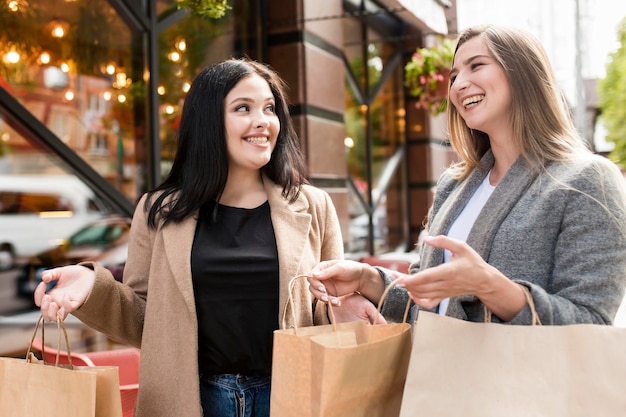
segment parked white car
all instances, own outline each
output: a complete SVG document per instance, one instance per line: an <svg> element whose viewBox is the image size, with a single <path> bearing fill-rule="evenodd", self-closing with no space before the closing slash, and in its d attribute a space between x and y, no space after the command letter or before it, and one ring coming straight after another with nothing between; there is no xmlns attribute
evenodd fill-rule
<svg viewBox="0 0 626 417"><path fill-rule="evenodd" d="M106 208L97 200L94 192L75 176L67 175L0 175L0 270L12 267L17 260L31 256L57 244L87 224L102 217Z"/></svg>

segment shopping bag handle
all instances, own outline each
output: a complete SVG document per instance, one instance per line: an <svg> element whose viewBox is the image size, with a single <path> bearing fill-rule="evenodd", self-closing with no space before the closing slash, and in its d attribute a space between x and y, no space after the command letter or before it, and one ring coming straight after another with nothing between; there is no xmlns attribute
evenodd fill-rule
<svg viewBox="0 0 626 417"><path fill-rule="evenodd" d="M60 353L61 349L61 334L65 335L64 336L68 360L69 369L73 369L72 358L70 348L69 339L65 325L60 315L58 313L56 317L58 339L57 340L57 350L55 366L59 366ZM34 331L30 341L26 355L27 361L30 360L33 344L39 328L41 324L42 345L41 352L42 359L44 364L46 363L45 356L45 326L43 323L43 315L40 315L36 323Z"/></svg>
<svg viewBox="0 0 626 417"><path fill-rule="evenodd" d="M288 301L291 307L291 311L294 329L297 335L298 328L297 321L295 315L295 307L294 309L292 294L293 296L293 286L297 279L309 278L309 275L301 274L302 275L297 275L290 279L288 291L289 293ZM333 309L330 302L326 303L328 308L328 312L331 323L333 327L333 331L337 330L336 326L336 322Z"/></svg>
<svg viewBox="0 0 626 417"><path fill-rule="evenodd" d="M377 314L381 314L382 305L386 297L392 288L396 286L404 277L400 277L393 280L385 289L379 300L377 308ZM409 310L410 310L411 298L407 296L407 301L403 317L402 323L406 323L407 321Z"/></svg>
<svg viewBox="0 0 626 417"><path fill-rule="evenodd" d="M291 311L294 329L297 335L298 328L292 296L293 292L293 286L297 279L309 278L309 275L303 274L292 277L289 283L289 294L288 301L291 307ZM381 309L386 296L393 287L403 279L400 277L391 282L385 289L379 301L377 308L377 314L381 314ZM337 332L337 327L334 313L332 303L327 302L328 314L334 331ZM411 300L409 296L406 305L402 323L406 323L410 306Z"/></svg>
<svg viewBox="0 0 626 417"><path fill-rule="evenodd" d="M534 300L531 294L529 289L524 285L518 284L522 290L526 298L527 303L531 311L532 319L532 326L538 325L542 325L541 321L535 307ZM492 313L490 309L484 304L484 323L490 323L492 318Z"/></svg>

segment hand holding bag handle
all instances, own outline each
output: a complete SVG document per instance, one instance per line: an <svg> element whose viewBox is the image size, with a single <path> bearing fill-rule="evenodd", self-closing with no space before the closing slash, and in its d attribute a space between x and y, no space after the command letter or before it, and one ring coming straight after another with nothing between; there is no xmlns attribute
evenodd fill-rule
<svg viewBox="0 0 626 417"><path fill-rule="evenodd" d="M276 330L274 336L270 417L296 416L301 417L337 417L341 416L362 417L370 416L385 417L398 417L410 351L411 337L411 326L407 323L383 324L372 324L364 319L350 322ZM290 294L294 280L306 277L300 275L293 278L290 284ZM329 316L334 317L333 307L329 304Z"/></svg>

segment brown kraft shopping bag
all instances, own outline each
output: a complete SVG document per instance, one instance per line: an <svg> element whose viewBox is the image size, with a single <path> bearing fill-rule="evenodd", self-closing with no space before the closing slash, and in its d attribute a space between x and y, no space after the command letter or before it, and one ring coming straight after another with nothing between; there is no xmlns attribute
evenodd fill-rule
<svg viewBox="0 0 626 417"><path fill-rule="evenodd" d="M32 417L36 416L57 417L122 417L119 379L117 367L60 366L39 361L31 351L32 341L25 359L7 358L0 358L0 417ZM69 352L69 345L66 332L61 322L57 321L66 337L66 344ZM35 328L34 338L42 318L41 316Z"/></svg>
<svg viewBox="0 0 626 417"><path fill-rule="evenodd" d="M271 417L397 417L399 413L403 388L410 354L411 326L407 323L372 325L364 321L278 330L274 332L271 402Z"/></svg>
<svg viewBox="0 0 626 417"><path fill-rule="evenodd" d="M494 417L526 417L530 416L561 417L626 417L626 398L624 384L626 373L626 329L603 325L583 324L556 326L541 326L535 311L535 325L528 326L470 322L421 311L414 326L412 350L402 403L401 417L428 416L446 417L467 416ZM532 311L532 298L527 294Z"/></svg>

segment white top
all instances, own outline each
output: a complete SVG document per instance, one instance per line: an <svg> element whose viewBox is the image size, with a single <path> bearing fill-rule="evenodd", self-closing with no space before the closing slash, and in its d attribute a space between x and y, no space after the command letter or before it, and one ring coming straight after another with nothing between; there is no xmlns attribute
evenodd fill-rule
<svg viewBox="0 0 626 417"><path fill-rule="evenodd" d="M490 171L455 221L451 226L447 236L465 242L480 212L489 198L492 194L495 187L489 183ZM438 313L445 316L449 301L447 298L440 302ZM452 255L449 250L444 250L444 262L448 262Z"/></svg>

